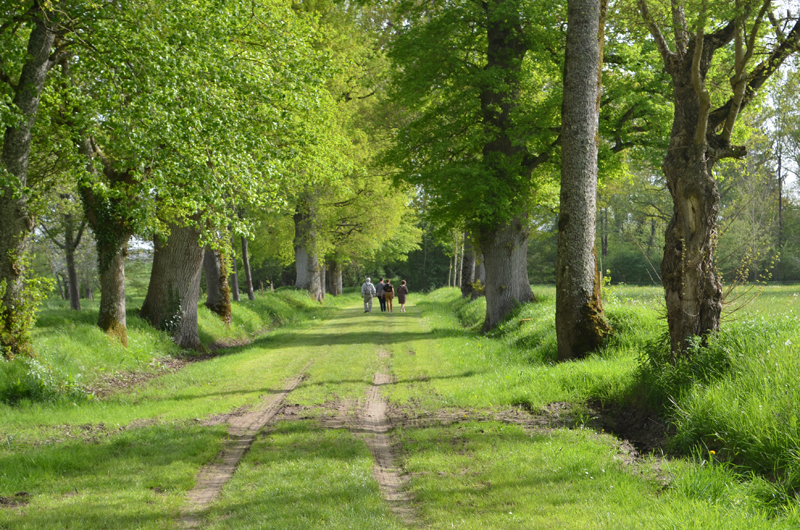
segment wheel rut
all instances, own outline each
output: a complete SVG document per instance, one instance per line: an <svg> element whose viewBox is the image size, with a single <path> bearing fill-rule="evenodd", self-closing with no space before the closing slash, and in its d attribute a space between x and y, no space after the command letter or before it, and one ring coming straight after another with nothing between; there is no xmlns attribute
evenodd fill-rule
<svg viewBox="0 0 800 530"><path fill-rule="evenodd" d="M184 528L197 528L201 525L200 513L217 498L225 484L232 478L239 463L251 446L259 432L273 421L280 410L285 399L306 377L306 372L312 363L308 363L299 374L285 382L283 389L258 403L253 409L243 414L231 417L228 422L228 430L229 436L216 460L200 470L195 487L189 491L181 520Z"/></svg>
<svg viewBox="0 0 800 530"><path fill-rule="evenodd" d="M381 394L380 387L394 383L393 375L384 371L380 371L374 374L364 405L356 410L349 426L351 431L360 436L366 443L373 457L373 474L379 486L382 496L389 506L393 514L406 525L415 526L419 520L412 505L412 498L407 492L407 481L396 464L397 456L388 433L392 426L387 414L388 402ZM381 360L389 359L390 354L382 349L378 355Z"/></svg>

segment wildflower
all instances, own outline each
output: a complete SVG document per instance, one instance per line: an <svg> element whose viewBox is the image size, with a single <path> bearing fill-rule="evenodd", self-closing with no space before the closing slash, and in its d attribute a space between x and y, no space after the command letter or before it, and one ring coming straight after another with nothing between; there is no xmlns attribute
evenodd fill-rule
<svg viewBox="0 0 800 530"><path fill-rule="evenodd" d="M709 453L710 455L714 455L716 454L714 450L710 450Z"/></svg>

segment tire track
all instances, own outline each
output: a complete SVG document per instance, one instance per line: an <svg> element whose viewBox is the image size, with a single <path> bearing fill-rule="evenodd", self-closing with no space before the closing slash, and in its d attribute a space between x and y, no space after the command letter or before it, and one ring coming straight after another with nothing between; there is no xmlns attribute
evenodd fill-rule
<svg viewBox="0 0 800 530"><path fill-rule="evenodd" d="M200 513L216 499L224 486L232 477L239 463L254 441L258 433L272 421L280 410L286 396L302 382L313 361L305 366L298 375L287 381L281 391L260 402L253 410L230 419L228 432L229 436L215 461L207 465L198 473L196 485L187 495L187 502L181 520L185 528L197 528L201 525Z"/></svg>
<svg viewBox="0 0 800 530"><path fill-rule="evenodd" d="M416 525L418 521L410 496L407 492L407 482L401 471L395 464L395 452L388 433L392 426L387 415L388 402L381 396L380 387L384 385L393 384L394 380L391 374L380 372L374 374L372 384L369 389L365 405L355 413L351 430L361 436L365 441L373 457L373 475L378 483L382 495L394 514L406 525ZM390 355L384 350L379 352L379 359L387 359Z"/></svg>

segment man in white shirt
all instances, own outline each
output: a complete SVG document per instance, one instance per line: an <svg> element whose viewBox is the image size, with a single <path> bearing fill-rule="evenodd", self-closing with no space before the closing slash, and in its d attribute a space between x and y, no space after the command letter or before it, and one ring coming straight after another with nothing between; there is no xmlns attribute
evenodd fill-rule
<svg viewBox="0 0 800 530"><path fill-rule="evenodd" d="M368 277L366 277L366 282L362 285L361 292L364 299L364 306L365 312L371 312L372 306L372 299L376 292L375 286L371 283L371 279Z"/></svg>

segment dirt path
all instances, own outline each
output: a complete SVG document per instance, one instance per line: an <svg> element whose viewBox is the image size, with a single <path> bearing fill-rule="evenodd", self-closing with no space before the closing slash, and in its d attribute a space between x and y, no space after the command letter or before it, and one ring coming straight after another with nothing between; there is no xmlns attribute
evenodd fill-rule
<svg viewBox="0 0 800 530"><path fill-rule="evenodd" d="M215 461L204 467L199 473L195 487L187 495L187 502L181 520L185 528L197 528L201 525L200 513L215 500L224 486L232 477L239 463L254 441L257 434L273 420L279 411L286 396L301 383L311 362L301 370L298 375L286 382L283 389L264 400L251 410L243 414L230 416L228 421L229 427L229 437Z"/></svg>
<svg viewBox="0 0 800 530"><path fill-rule="evenodd" d="M373 474L380 487L381 494L395 515L408 526L416 525L418 519L411 503L412 499L406 491L407 483L401 471L395 464L397 458L388 433L392 427L391 423L387 415L388 403L381 394L380 386L394 383L393 375L386 373L386 361L391 355L382 348L377 355L385 364L382 370L374 374L372 384L369 388L364 406L356 411L351 430L359 434L366 443L374 459Z"/></svg>

